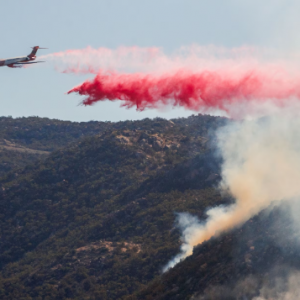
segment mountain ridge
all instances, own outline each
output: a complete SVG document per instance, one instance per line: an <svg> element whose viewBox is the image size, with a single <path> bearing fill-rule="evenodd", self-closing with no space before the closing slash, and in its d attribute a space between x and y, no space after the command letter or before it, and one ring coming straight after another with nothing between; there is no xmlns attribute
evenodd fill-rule
<svg viewBox="0 0 300 300"><path fill-rule="evenodd" d="M183 120L168 121L160 119L121 123L121 129L112 128L101 133L72 142L64 148L59 148L43 159L28 165L24 168L7 172L0 179L1 234L0 247L1 276L0 281L0 294L3 299L12 299L20 297L65 299L69 298L90 299L120 299L140 289L156 276L160 274L161 269L180 247L179 232L173 228L176 217L175 211L186 211L203 216L207 206L226 203L227 199L222 199L215 187L219 179L217 167L213 167L213 162L207 164L203 163L215 155L207 154L211 132L224 123L226 119L203 116L195 116L188 119L189 126ZM185 176L180 187L181 173ZM202 164L202 170L198 168Z"/></svg>

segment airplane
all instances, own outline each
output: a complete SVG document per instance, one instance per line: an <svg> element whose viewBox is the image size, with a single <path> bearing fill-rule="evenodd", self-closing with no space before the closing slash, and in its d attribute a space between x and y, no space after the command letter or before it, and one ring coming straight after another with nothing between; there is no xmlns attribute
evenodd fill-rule
<svg viewBox="0 0 300 300"><path fill-rule="evenodd" d="M12 68L20 68L24 65L25 65L44 62L42 61L34 61L36 58L36 54L38 49L49 49L47 48L42 48L38 46L32 47L33 50L32 51L29 55L21 57L10 58L6 59L0 59L0 67L5 66Z"/></svg>

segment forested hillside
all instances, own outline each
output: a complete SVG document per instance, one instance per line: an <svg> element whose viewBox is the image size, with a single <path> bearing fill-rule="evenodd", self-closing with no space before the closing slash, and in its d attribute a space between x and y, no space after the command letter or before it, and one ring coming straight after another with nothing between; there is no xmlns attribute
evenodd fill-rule
<svg viewBox="0 0 300 300"><path fill-rule="evenodd" d="M216 154L214 146L215 131L230 121L223 118L198 115L169 121L161 119L107 123L95 122L75 123L35 118L22 119L2 118L0 156L1 171L0 186L0 299L125 299L129 300L148 299L191 299L195 300L224 299L250 299L261 296L262 291L269 291L270 296L262 299L279 299L275 287L280 282L282 286L288 286L289 274L300 270L298 232L291 222L290 209L276 206L262 212L251 219L241 227L196 247L192 255L164 274L162 270L168 261L178 253L181 244L180 233L176 226L177 212L187 212L204 220L208 208L233 202L219 193L221 158Z"/></svg>
<svg viewBox="0 0 300 300"><path fill-rule="evenodd" d="M94 129L84 134L72 135L63 142L63 133L49 140L45 139L43 148L36 139L43 139L43 134L38 132L27 144L21 137L30 133L16 133L9 141L33 149L52 152L41 159L22 168L6 172L0 180L1 233L0 246L0 299L121 299L142 289L161 272L162 267L178 252L180 245L180 233L174 226L177 212L189 212L203 218L206 208L230 201L221 197L216 187L220 177L220 162L213 152L214 130L226 123L225 119L200 115L169 121L161 119L112 123L102 130L97 122L93 123ZM9 133L3 134L3 138L7 139ZM51 143L56 145L56 149L50 147Z"/></svg>
<svg viewBox="0 0 300 300"><path fill-rule="evenodd" d="M119 130L158 130L159 122L154 121L147 119L141 121L107 122L89 121L91 122L76 122L64 121L35 117L24 118L0 117L0 177L10 170L21 168L40 159L43 159L53 151L59 149L88 136L100 135L106 131ZM191 116L193 117L173 120L173 123L182 127L188 127L188 135L200 135L205 138L211 129L216 128L215 119L205 116Z"/></svg>
<svg viewBox="0 0 300 300"><path fill-rule="evenodd" d="M32 117L26 118L18 118L14 119L10 117L0 117L0 176L13 169L25 167L27 165L45 157L53 151L65 146L83 137L98 134L103 132L111 127L111 123L107 122L93 122L79 123L66 121L52 120L45 118Z"/></svg>

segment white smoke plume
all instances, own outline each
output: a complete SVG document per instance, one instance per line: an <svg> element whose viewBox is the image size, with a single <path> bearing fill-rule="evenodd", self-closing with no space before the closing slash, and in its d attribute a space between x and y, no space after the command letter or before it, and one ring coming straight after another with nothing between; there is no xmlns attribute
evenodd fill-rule
<svg viewBox="0 0 300 300"><path fill-rule="evenodd" d="M206 289L202 295L196 295L192 296L191 300L212 300L219 299L217 300L233 299L240 300L238 299L253 300L295 300L300 299L300 288L299 284L300 276L300 272L291 270L290 271L287 277L283 276L276 276L272 273L264 278L266 282L262 285L262 281L254 276L253 275L239 281L233 286L212 286Z"/></svg>
<svg viewBox="0 0 300 300"><path fill-rule="evenodd" d="M260 295L257 297L255 297L251 300L293 300L300 299L300 288L299 284L300 278L300 273L298 272L291 272L286 283L283 279L279 278L276 280L276 284L275 286L271 288L268 286L263 286L260 290Z"/></svg>
<svg viewBox="0 0 300 300"><path fill-rule="evenodd" d="M216 207L208 210L206 220L202 222L186 215L179 216L179 226L182 231L183 244L181 248L181 253L168 263L164 270L173 266L182 259L192 254L193 247L234 228L241 225L255 215L275 201L281 201L293 199L300 196L300 119L297 113L298 108L295 104L292 108L284 109L270 116L260 119L236 122L220 129L217 135L219 149L224 161L222 168L222 180L220 188L234 197L235 203L226 207Z"/></svg>

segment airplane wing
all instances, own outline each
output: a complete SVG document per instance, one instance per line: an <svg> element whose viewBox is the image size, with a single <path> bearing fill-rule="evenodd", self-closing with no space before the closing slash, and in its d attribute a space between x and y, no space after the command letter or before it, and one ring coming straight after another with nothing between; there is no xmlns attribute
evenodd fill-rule
<svg viewBox="0 0 300 300"><path fill-rule="evenodd" d="M22 62L14 63L14 65L18 65L17 64L21 65L32 64L37 63L41 63L45 61L36 61L34 62Z"/></svg>

